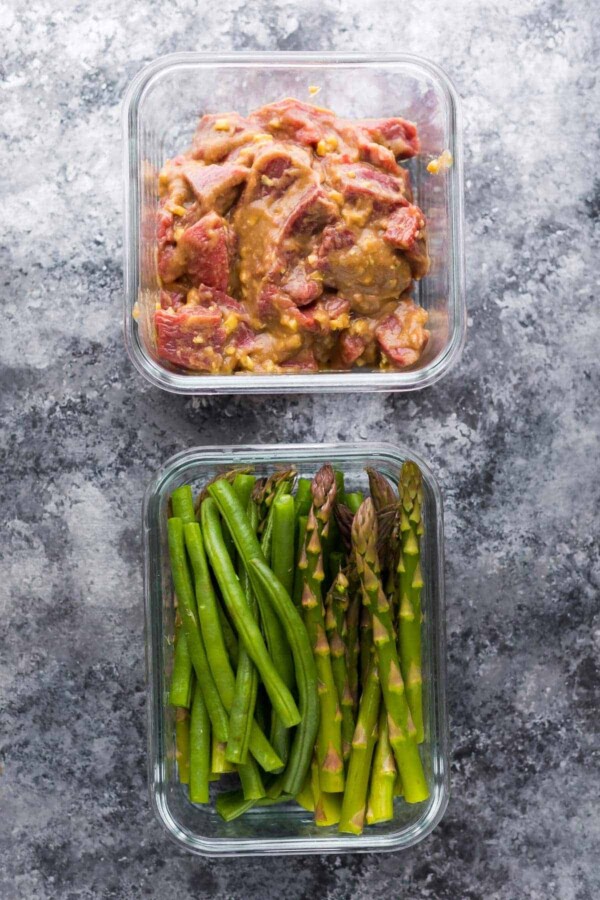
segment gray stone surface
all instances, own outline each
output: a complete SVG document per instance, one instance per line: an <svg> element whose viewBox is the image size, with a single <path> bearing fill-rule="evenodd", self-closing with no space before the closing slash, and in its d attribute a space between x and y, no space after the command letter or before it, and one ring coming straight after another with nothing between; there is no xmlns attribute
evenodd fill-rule
<svg viewBox="0 0 600 900"><path fill-rule="evenodd" d="M1 365L3 534L0 621L0 897L114 898L379 897L589 899L600 896L598 789L598 584L598 275L600 192L597 137L599 20L594 0L430 3L222 0L205 8L191 1L130 3L4 0L0 81L2 101L2 292ZM450 706L452 737L452 800L444 822L425 843L402 855L223 861L192 859L172 846L152 818L146 794L140 499L151 474L170 453L196 443L348 438L356 435L405 443L429 458L441 480L446 504ZM170 397L146 385L127 361L122 341L120 100L130 78L151 58L178 49L408 49L434 58L449 71L465 101L469 336L462 363L441 383L418 395L205 400Z"/></svg>

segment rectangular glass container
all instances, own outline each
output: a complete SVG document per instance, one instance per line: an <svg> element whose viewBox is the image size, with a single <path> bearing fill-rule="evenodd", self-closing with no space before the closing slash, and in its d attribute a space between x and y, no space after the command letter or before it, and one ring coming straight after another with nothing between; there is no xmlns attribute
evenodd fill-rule
<svg viewBox="0 0 600 900"><path fill-rule="evenodd" d="M133 364L152 383L169 391L185 394L281 393L316 391L405 391L424 387L438 380L460 356L465 334L462 155L458 97L449 79L436 64L408 54L268 53L213 54L179 53L157 59L135 76L124 100L123 117L125 156L125 340ZM165 160L189 147L200 114L234 110L243 113L290 95L309 102L308 85L322 88L315 101L346 117L402 116L417 123L423 151L417 159L409 161L416 202L427 216L432 270L414 286L414 300L428 311L431 337L420 362L404 371L357 368L350 371L301 374L187 374L156 358L152 319L159 293L156 260L157 175ZM448 149L453 157L452 167L434 176L427 172L427 162Z"/></svg>
<svg viewBox="0 0 600 900"><path fill-rule="evenodd" d="M146 492L143 513L147 676L148 696L148 762L150 797L156 816L176 843L197 855L218 856L392 851L407 848L422 840L440 822L448 802L449 782L447 719L445 695L445 638L442 499L435 478L425 463L415 455L389 444L363 443L243 446L194 448L173 456L152 480ZM366 489L368 485L364 466L375 466L396 484L402 463L408 458L415 460L422 469L424 485L422 559L425 584L422 598L423 620L422 655L425 740L422 746L422 756L430 793L429 800L410 806L401 799L396 799L394 821L366 827L361 837L338 833L337 827L321 828L314 825L311 814L293 805L257 808L231 823L224 823L213 806L194 805L188 800L187 788L179 784L175 762L174 710L167 701L173 654L174 616L167 538L167 506L171 492L185 482L198 489L216 474L237 466L252 465L258 475L273 471L275 467L294 465L302 476L311 476L326 459L344 472L349 490Z"/></svg>

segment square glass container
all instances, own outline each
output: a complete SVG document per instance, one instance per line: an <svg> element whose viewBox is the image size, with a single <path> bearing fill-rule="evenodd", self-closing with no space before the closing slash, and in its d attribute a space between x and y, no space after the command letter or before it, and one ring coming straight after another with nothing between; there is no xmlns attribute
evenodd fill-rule
<svg viewBox="0 0 600 900"><path fill-rule="evenodd" d="M133 80L124 99L123 117L125 157L125 340L132 362L150 382L169 391L185 394L281 393L316 391L405 391L424 387L437 381L459 357L465 337L462 152L458 97L449 79L439 67L427 60L405 54L269 53L210 54L184 53L161 57L144 68ZM432 270L414 286L414 300L428 311L431 337L419 363L404 371L356 369L350 371L301 374L187 374L156 358L152 319L159 293L156 260L157 175L165 160L190 146L199 115L234 110L243 113L289 95L310 102L309 84L322 88L315 101L346 117L402 116L417 123L423 152L409 163L416 201L427 217ZM427 172L427 162L448 149L453 157L452 167L434 176Z"/></svg>
<svg viewBox="0 0 600 900"><path fill-rule="evenodd" d="M440 822L448 802L449 780L447 717L445 694L445 633L443 555L443 516L439 488L427 465L413 454L388 444L346 443L193 448L171 458L152 480L146 492L143 513L143 531L145 562L145 591L149 786L153 810L173 841L191 852L208 856L226 856L391 851L407 848L422 840ZM179 784L175 760L174 710L167 702L173 655L174 617L167 537L167 505L173 489L185 482L198 489L216 474L237 466L252 465L259 476L276 468L294 465L302 476L311 476L326 459L345 473L347 486L352 490L367 488L364 466L375 466L396 484L402 463L408 458L417 461L423 473L424 487L422 557L424 574L422 652L425 741L420 747L431 797L426 801L412 806L397 798L393 821L366 827L361 837L338 833L336 826L321 829L313 824L312 814L290 804L255 809L230 823L223 822L214 807L191 804L185 787Z"/></svg>

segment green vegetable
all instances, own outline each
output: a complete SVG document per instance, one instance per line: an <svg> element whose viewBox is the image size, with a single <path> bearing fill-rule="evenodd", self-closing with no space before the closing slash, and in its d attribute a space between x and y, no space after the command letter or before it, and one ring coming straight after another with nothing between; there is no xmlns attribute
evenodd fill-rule
<svg viewBox="0 0 600 900"><path fill-rule="evenodd" d="M212 484L208 489L211 496L201 504L202 530L209 558L229 612L240 637L259 673L275 710L287 727L291 727L299 722L300 716L292 694L277 671L267 651L259 628L250 611L232 563L223 542L217 504L213 498L218 498L222 513L232 534L238 551L247 569L253 556L248 556L248 543L253 547L258 545L258 552L253 553L255 558L262 556L258 542L247 515L241 506L233 488L224 480ZM221 506L223 495L226 501ZM252 582L252 571L248 571Z"/></svg>
<svg viewBox="0 0 600 900"><path fill-rule="evenodd" d="M271 566L273 572L291 597L293 590L294 572L295 568L294 551L295 522L294 509L294 501L291 495L283 495L274 500L273 507L273 532Z"/></svg>
<svg viewBox="0 0 600 900"><path fill-rule="evenodd" d="M242 762L246 760L256 705L258 689L258 672L242 644L236 676L234 697L230 712L230 729L229 752L237 757L236 761ZM258 609L248 574L242 563L238 561L238 576L250 610L256 620L258 613ZM254 503L248 499L248 510L255 522L257 522L257 511Z"/></svg>
<svg viewBox="0 0 600 900"><path fill-rule="evenodd" d="M353 702L348 680L347 665L347 650L346 643L347 637L346 612L348 605L348 580L342 571L339 571L326 598L326 608L325 625L330 648L332 670L342 714L342 747L344 760L349 759L354 728Z"/></svg>
<svg viewBox="0 0 600 900"><path fill-rule="evenodd" d="M367 824L373 824L392 820L394 815L393 804L394 791L397 775L397 771L392 750L389 741L387 715L384 707L382 706L379 717L378 737L373 759L371 779L366 817Z"/></svg>
<svg viewBox="0 0 600 900"><path fill-rule="evenodd" d="M290 754L283 777L282 786L284 792L294 795L300 791L309 768L312 751L318 727L319 705L317 672L308 636L299 613L284 588L263 561L254 558L252 565L258 581L262 586L285 631L293 656L301 714L299 724L295 731Z"/></svg>
<svg viewBox="0 0 600 900"><path fill-rule="evenodd" d="M421 511L422 505L422 477L418 465L408 460L402 467L399 486L401 505L401 551L398 567L399 595L398 599L399 615L398 625L401 668L412 719L415 727L417 743L421 743L424 738L422 699L421 634L421 592L423 585L420 562L420 537L423 531Z"/></svg>
<svg viewBox="0 0 600 900"><path fill-rule="evenodd" d="M225 758L227 743L217 741L213 731L211 735L211 774L219 776L221 774L234 772L236 767Z"/></svg>
<svg viewBox="0 0 600 900"><path fill-rule="evenodd" d="M176 622L175 641L175 650L169 697L169 702L171 706L189 708L191 703L192 685L192 666L190 653L185 633L178 614Z"/></svg>
<svg viewBox="0 0 600 900"><path fill-rule="evenodd" d="M304 548L299 563L299 568L304 571L304 584L302 598L304 621L313 650L319 681L320 714L317 741L317 756L321 789L328 793L335 793L344 789L344 771L341 726L342 717L333 676L329 644L326 637L321 585L324 578L322 539L328 532L328 526L335 499L335 481L332 466L326 465L317 472L312 484L313 503L308 518Z"/></svg>
<svg viewBox="0 0 600 900"><path fill-rule="evenodd" d="M198 622L195 597L188 565L184 542L183 525L181 518L169 518L168 523L168 539L173 583L179 602L179 609L193 666L206 703L214 735L218 741L226 741L228 737L228 717L213 678L208 661Z"/></svg>
<svg viewBox="0 0 600 900"><path fill-rule="evenodd" d="M171 499L172 517L181 519L184 524L196 521L192 490L190 485L184 484L174 490L171 495Z"/></svg>
<svg viewBox="0 0 600 900"><path fill-rule="evenodd" d="M350 509L353 514L355 514L362 503L364 499L364 495L360 492L353 492L351 493L346 493L345 500L346 506Z"/></svg>
<svg viewBox="0 0 600 900"><path fill-rule="evenodd" d="M193 668L185 633L180 615L176 614L175 629L175 654L169 701L173 706L181 706L189 709L192 702L192 680ZM195 516L192 491L190 485L182 485L174 490L171 496L171 507L173 511L173 516L178 517L185 521L195 521Z"/></svg>
<svg viewBox="0 0 600 900"><path fill-rule="evenodd" d="M196 682L192 706L190 722L190 762L189 793L191 802L199 804L209 803L209 781L211 766L211 751L210 720L200 685Z"/></svg>
<svg viewBox="0 0 600 900"><path fill-rule="evenodd" d="M176 755L178 767L179 779L180 783L185 784L189 784L190 770L190 719L188 710L183 708L177 708L175 716L176 730Z"/></svg>
<svg viewBox="0 0 600 900"><path fill-rule="evenodd" d="M236 475L233 482L233 487L238 497L243 508L247 509L257 480L255 476L241 473Z"/></svg>
<svg viewBox="0 0 600 900"><path fill-rule="evenodd" d="M310 510L312 504L311 479L305 478L299 478L294 501L296 520L303 516L307 516Z"/></svg>
<svg viewBox="0 0 600 900"><path fill-rule="evenodd" d="M293 799L288 795L281 795L274 799L268 797L264 797L258 800L249 800L245 798L243 792L238 790L234 790L218 794L216 801L216 809L220 816L227 822L233 821L255 806L271 806L283 803Z"/></svg>
<svg viewBox="0 0 600 900"><path fill-rule="evenodd" d="M298 518L298 531L296 547L296 563L294 575L294 583L292 596L295 604L298 608L301 608L302 602L302 595L304 580L304 572L299 567L298 563L301 557L304 546L308 517L303 515Z"/></svg>
<svg viewBox="0 0 600 900"><path fill-rule="evenodd" d="M226 651L217 610L217 602L209 572L200 525L196 522L183 526L187 550L194 571L197 608L201 631L211 672L226 711L230 712L234 703L236 678ZM269 743L257 724L252 721L250 725L249 747L252 754L267 772L279 769L284 764ZM246 759L239 757L242 749L238 741L232 740L230 728L226 756L229 761L246 764ZM244 601L247 613L251 615L246 597ZM205 500L201 507L201 512L209 501Z"/></svg>
<svg viewBox="0 0 600 900"><path fill-rule="evenodd" d="M372 500L368 498L363 503L356 514L353 522L352 537L356 561L364 592L364 602L368 603L372 618L373 636L381 679L381 686L388 715L389 736L403 784L406 801L412 804L428 798L429 794L415 737L415 733L405 693L396 646L395 635L389 604L381 585L379 562L377 552L377 518Z"/></svg>
<svg viewBox="0 0 600 900"><path fill-rule="evenodd" d="M322 788L319 764L315 753L311 766L311 784L313 799L315 824L320 827L325 827L337 824L340 820L341 810L342 794L338 793L327 793Z"/></svg>
<svg viewBox="0 0 600 900"><path fill-rule="evenodd" d="M381 693L378 669L373 654L360 703L356 727L353 739L342 805L339 830L346 833L361 834L364 826L371 762L375 745Z"/></svg>

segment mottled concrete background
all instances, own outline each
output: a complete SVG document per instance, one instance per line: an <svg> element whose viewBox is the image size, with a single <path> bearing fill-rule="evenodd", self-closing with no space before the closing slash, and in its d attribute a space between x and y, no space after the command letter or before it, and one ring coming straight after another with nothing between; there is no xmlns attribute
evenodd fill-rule
<svg viewBox="0 0 600 900"><path fill-rule="evenodd" d="M598 811L598 595L599 273L598 8L594 0L401 3L331 0L140 3L4 0L0 5L2 287L1 368L3 529L0 624L0 895L4 898L247 898L519 898L587 900L600 896L600 819ZM441 480L446 502L452 798L446 819L429 840L403 855L204 862L172 847L152 818L146 794L142 593L138 520L141 496L151 473L174 451L196 443L348 438L401 440L430 459ZM170 397L146 385L126 360L121 333L122 206L120 100L131 77L151 58L177 49L405 49L429 56L448 69L465 101L469 334L463 362L441 384L414 396L193 400Z"/></svg>

